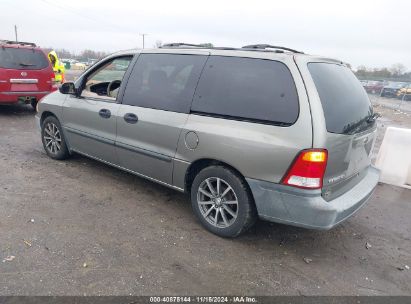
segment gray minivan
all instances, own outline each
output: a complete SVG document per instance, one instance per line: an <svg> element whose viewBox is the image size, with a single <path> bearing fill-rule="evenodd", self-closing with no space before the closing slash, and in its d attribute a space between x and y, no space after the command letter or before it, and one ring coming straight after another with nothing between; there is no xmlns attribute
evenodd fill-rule
<svg viewBox="0 0 411 304"><path fill-rule="evenodd" d="M75 83L64 83L58 92L49 95L39 102L37 118L45 151L51 158L61 160L73 153L78 153L189 194L195 215L209 231L224 237L234 237L250 228L258 218L270 221L314 229L329 229L342 222L358 210L370 197L379 180L379 172L371 165L370 156L376 136L376 118L366 93L350 69L342 61L309 55L286 48L267 45L250 45L243 48L207 48L195 45L171 44L157 49L123 51L106 57L84 72Z"/></svg>

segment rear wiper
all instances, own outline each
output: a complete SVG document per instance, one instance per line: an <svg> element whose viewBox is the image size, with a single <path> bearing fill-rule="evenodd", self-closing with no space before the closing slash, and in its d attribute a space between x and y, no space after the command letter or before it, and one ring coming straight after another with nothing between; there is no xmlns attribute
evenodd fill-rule
<svg viewBox="0 0 411 304"><path fill-rule="evenodd" d="M366 121L368 122L366 123L374 123L372 122L376 121L377 118L381 117L381 114L377 113L375 113L369 116L368 117Z"/></svg>
<svg viewBox="0 0 411 304"><path fill-rule="evenodd" d="M18 64L21 66L34 66L35 64L21 63Z"/></svg>
<svg viewBox="0 0 411 304"><path fill-rule="evenodd" d="M361 131L367 129L370 125L374 123L378 117L382 116L378 113L374 113L367 116L354 123L346 125L343 130L345 135L346 134L354 134L359 131Z"/></svg>

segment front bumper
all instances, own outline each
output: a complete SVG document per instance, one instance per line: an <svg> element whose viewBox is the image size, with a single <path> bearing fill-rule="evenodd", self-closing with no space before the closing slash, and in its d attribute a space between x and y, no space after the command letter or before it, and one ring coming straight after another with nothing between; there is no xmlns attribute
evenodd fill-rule
<svg viewBox="0 0 411 304"><path fill-rule="evenodd" d="M325 201L321 195L321 190L306 190L253 179L247 179L254 197L259 217L265 220L275 222L313 229L327 230L332 228L345 220L351 216L365 204L372 194L379 180L379 170L370 166L364 178L356 185L351 189L342 195L330 201Z"/></svg>
<svg viewBox="0 0 411 304"><path fill-rule="evenodd" d="M38 112L35 116L35 120L37 128L40 130L41 130L41 120Z"/></svg>

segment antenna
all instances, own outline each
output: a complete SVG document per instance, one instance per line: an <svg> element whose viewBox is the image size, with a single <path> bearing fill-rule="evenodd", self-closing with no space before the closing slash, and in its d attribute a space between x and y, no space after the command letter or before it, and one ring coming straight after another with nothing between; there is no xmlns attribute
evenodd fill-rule
<svg viewBox="0 0 411 304"><path fill-rule="evenodd" d="M18 25L14 25L15 35L15 41L17 42L18 41L17 26Z"/></svg>
<svg viewBox="0 0 411 304"><path fill-rule="evenodd" d="M142 36L142 42L143 50L145 47L145 36L149 35L145 33L141 33L140 36Z"/></svg>

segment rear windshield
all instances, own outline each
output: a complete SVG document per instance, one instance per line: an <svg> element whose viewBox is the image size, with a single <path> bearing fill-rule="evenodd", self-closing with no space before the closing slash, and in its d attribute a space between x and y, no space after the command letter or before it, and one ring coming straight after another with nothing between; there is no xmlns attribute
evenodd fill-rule
<svg viewBox="0 0 411 304"><path fill-rule="evenodd" d="M309 63L308 68L311 74L317 89L322 105L325 117L327 131L332 133L345 134L353 134L364 130L372 126L373 120L368 119L374 114L367 94L359 81L349 68L338 64L322 63Z"/></svg>
<svg viewBox="0 0 411 304"><path fill-rule="evenodd" d="M38 50L22 48L0 48L0 68L25 70L24 69L34 70L43 69L48 66L48 60L42 51Z"/></svg>

